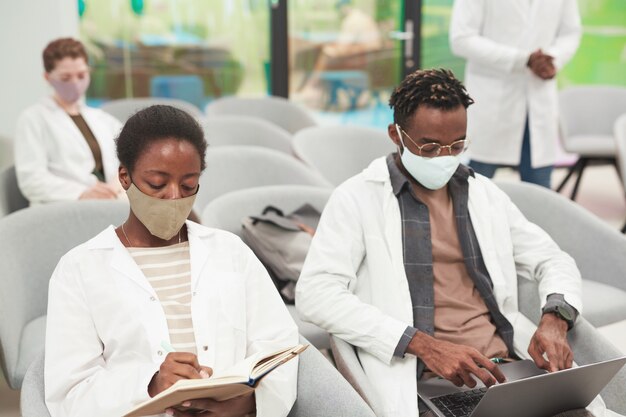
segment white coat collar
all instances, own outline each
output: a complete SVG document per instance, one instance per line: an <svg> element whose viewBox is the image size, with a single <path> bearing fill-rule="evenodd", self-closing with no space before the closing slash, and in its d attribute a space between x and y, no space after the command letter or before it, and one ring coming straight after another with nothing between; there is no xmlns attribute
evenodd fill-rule
<svg viewBox="0 0 626 417"><path fill-rule="evenodd" d="M390 186L390 178L386 160L387 156L383 156L372 161L369 166L362 171L362 174L365 181L388 183Z"/></svg>
<svg viewBox="0 0 626 417"><path fill-rule="evenodd" d="M111 267L131 279L137 284L152 295L156 296L154 290L116 234L114 225L110 225L109 227L86 243L88 250L113 250L113 254L110 260ZM206 239L214 234L214 230L203 226L194 222L186 220L190 250L191 269L192 281L192 291L197 286L201 272L209 257L209 251Z"/></svg>
<svg viewBox="0 0 626 417"><path fill-rule="evenodd" d="M57 112L61 112L65 113L65 110L56 102L52 96L46 96L41 99L41 104L46 108L52 111ZM78 103L80 110L81 114L87 109L89 108L82 99Z"/></svg>

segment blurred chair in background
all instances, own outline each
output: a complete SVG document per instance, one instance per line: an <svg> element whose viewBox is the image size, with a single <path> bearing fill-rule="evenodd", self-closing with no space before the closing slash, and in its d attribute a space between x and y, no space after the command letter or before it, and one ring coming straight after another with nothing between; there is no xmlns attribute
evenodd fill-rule
<svg viewBox="0 0 626 417"><path fill-rule="evenodd" d="M613 130L616 120L626 109L626 87L608 86L578 86L566 88L559 92L559 100L560 118L563 148L568 152L578 154L580 159L570 168L567 175L556 189L559 193L573 175L578 175L570 198L574 200L578 191L584 169L589 163L603 163L616 164L616 150Z"/></svg>
<svg viewBox="0 0 626 417"><path fill-rule="evenodd" d="M148 97L146 98L127 98L108 101L101 106L101 110L105 111L113 116L123 123L135 113L139 110L154 105L169 105L185 111L191 115L199 121L203 120L204 116L199 108L188 102L182 100L171 98Z"/></svg>
<svg viewBox="0 0 626 417"><path fill-rule="evenodd" d="M294 135L293 142L293 151L296 156L317 171L334 185L338 185L349 178L359 173L375 159L395 151L395 146L385 131L370 128L355 126L325 126L307 128Z"/></svg>
<svg viewBox="0 0 626 417"><path fill-rule="evenodd" d="M0 171L0 218L21 209L28 208L29 203L20 190L17 181L15 167L12 165L1 170Z"/></svg>
<svg viewBox="0 0 626 417"><path fill-rule="evenodd" d="M5 168L14 164L14 150L13 141L11 138L0 136L0 170Z"/></svg>
<svg viewBox="0 0 626 417"><path fill-rule="evenodd" d="M275 150L249 146L222 146L224 147L209 148L206 155L206 168L200 180L200 186L194 207L200 214L206 206L216 198L226 193L237 190L270 185L285 185L292 184L325 187L332 187L332 185L317 173L296 159Z"/></svg>
<svg viewBox="0 0 626 417"><path fill-rule="evenodd" d="M62 202L31 207L0 219L0 265L2 265L2 279L0 283L0 362L10 388L19 389L28 366L44 351L49 279L61 256L74 247L90 239L109 225L122 223L128 214L128 204L120 201L89 200L74 202Z"/></svg>
<svg viewBox="0 0 626 417"><path fill-rule="evenodd" d="M289 154L291 154L291 147L292 135L288 132L274 124L258 118L246 116L234 115L224 115L219 117L209 118L203 121L202 126L204 130L207 141L210 147L215 146L243 145L264 147Z"/></svg>
<svg viewBox="0 0 626 417"><path fill-rule="evenodd" d="M238 190L223 195L210 202L205 208L202 214L202 222L205 226L217 228L231 232L241 237L242 233L242 220L246 217L260 214L266 206L271 205L278 208L286 213L291 212L306 203L310 204L321 213L333 189L301 185L277 185ZM299 332L309 340L319 349L329 349L328 333L315 325L302 322L299 318L294 305L287 305L288 309L298 326Z"/></svg>
<svg viewBox="0 0 626 417"><path fill-rule="evenodd" d="M617 158L618 166L620 174L620 178L626 192L626 112L617 119L614 125L614 135L616 142ZM622 228L622 233L626 233L626 222ZM626 107L624 110L626 111Z"/></svg>
<svg viewBox="0 0 626 417"><path fill-rule="evenodd" d="M207 116L211 117L230 114L231 115L240 115L251 116L261 118L278 125L292 134L304 128L317 125L313 118L306 109L282 97L278 97L268 96L269 97L257 98L223 97L208 104L205 110Z"/></svg>

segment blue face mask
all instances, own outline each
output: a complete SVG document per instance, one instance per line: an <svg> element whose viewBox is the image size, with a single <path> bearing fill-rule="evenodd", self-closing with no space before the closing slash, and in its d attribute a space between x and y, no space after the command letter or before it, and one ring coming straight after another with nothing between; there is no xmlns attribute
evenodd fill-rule
<svg viewBox="0 0 626 417"><path fill-rule="evenodd" d="M396 130L403 146L403 150L401 154L401 160L404 167L415 180L428 189L435 190L442 188L447 184L458 168L460 161L457 156L440 156L432 158L425 158L410 152L405 144L399 127L396 124Z"/></svg>

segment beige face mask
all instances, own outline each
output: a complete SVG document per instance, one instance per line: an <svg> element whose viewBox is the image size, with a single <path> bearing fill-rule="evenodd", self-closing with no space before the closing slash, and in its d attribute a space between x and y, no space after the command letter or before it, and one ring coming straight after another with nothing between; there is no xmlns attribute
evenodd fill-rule
<svg viewBox="0 0 626 417"><path fill-rule="evenodd" d="M149 196L144 193L132 183L126 192L128 197L131 209L136 216L152 235L164 240L168 240L176 235L184 224L192 209L197 193L191 196L177 199L162 199Z"/></svg>

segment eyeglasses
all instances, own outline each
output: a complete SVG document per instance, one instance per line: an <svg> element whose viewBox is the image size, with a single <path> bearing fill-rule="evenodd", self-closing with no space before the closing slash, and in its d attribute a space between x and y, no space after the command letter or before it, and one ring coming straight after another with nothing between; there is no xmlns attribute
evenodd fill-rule
<svg viewBox="0 0 626 417"><path fill-rule="evenodd" d="M459 140L455 141L449 145L441 145L437 143L428 143L424 145L420 146L398 125L399 130L418 148L418 155L427 158L431 158L436 157L440 155L443 149L448 149L449 155L456 156L461 154L466 151L469 145L469 140Z"/></svg>

